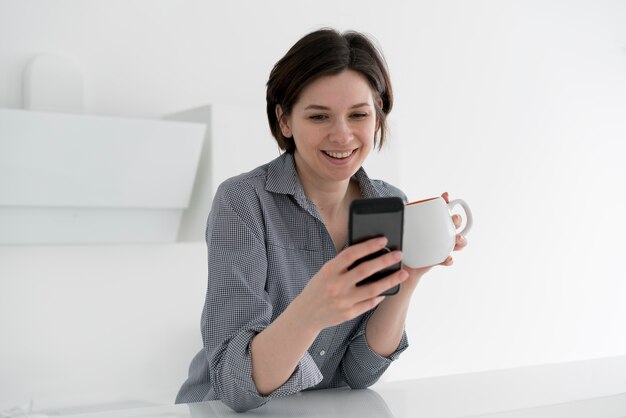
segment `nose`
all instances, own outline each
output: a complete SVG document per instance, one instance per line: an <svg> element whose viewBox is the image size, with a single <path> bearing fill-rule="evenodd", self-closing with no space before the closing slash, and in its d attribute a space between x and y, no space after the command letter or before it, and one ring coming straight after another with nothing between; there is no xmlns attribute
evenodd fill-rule
<svg viewBox="0 0 626 418"><path fill-rule="evenodd" d="M333 124L329 135L329 139L333 142L340 144L344 144L351 141L353 136L351 127L348 121L342 118L337 118Z"/></svg>

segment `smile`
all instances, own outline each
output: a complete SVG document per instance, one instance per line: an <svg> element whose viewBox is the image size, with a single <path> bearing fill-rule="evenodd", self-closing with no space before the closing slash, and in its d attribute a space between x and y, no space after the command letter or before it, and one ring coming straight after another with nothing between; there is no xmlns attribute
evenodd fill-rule
<svg viewBox="0 0 626 418"><path fill-rule="evenodd" d="M349 151L338 152L330 151L323 151L325 154L333 158L340 159L344 159L349 157L353 154L355 150L351 150Z"/></svg>

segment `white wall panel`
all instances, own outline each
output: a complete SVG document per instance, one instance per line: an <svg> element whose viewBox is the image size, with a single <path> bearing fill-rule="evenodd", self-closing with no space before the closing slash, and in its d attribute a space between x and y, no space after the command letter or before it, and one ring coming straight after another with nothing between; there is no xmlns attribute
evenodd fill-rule
<svg viewBox="0 0 626 418"><path fill-rule="evenodd" d="M70 114L0 109L0 243L68 243L173 241L177 236L181 213L188 205L200 155L205 125L180 122L76 115Z"/></svg>

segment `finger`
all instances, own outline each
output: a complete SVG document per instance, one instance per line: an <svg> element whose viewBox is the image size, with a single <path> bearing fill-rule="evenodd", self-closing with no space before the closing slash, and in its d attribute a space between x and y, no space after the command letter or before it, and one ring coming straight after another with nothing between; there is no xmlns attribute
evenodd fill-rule
<svg viewBox="0 0 626 418"><path fill-rule="evenodd" d="M440 263L440 265L445 266L451 266L453 263L453 258L452 256L448 256L444 262Z"/></svg>
<svg viewBox="0 0 626 418"><path fill-rule="evenodd" d="M385 247L388 241L386 237L377 237L357 244L351 245L340 253L336 258L340 260L343 269L346 269L358 260L377 251L379 251Z"/></svg>
<svg viewBox="0 0 626 418"><path fill-rule="evenodd" d="M460 215L456 214L455 214L451 216L454 224L457 229L462 225L462 219Z"/></svg>
<svg viewBox="0 0 626 418"><path fill-rule="evenodd" d="M458 251L463 249L467 244L467 239L463 236L459 234L459 235L456 236L456 240L455 244L454 251Z"/></svg>
<svg viewBox="0 0 626 418"><path fill-rule="evenodd" d="M355 317L364 313L374 308L382 302L385 298L385 296L380 296L378 293L375 297L367 299L361 301L356 303L353 307L352 317Z"/></svg>
<svg viewBox="0 0 626 418"><path fill-rule="evenodd" d="M363 301L376 297L385 291L394 287L400 284L409 278L409 273L402 269L401 269L379 280L357 287L355 294L356 300Z"/></svg>
<svg viewBox="0 0 626 418"><path fill-rule="evenodd" d="M349 271L349 280L352 284L356 284L371 275L400 262L402 259L402 251L392 251L392 252L381 255L371 260L363 262Z"/></svg>

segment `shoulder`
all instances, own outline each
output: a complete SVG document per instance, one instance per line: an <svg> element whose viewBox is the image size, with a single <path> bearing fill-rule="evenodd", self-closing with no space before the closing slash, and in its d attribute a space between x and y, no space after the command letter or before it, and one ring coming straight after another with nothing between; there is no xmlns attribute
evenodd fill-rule
<svg viewBox="0 0 626 418"><path fill-rule="evenodd" d="M362 196L366 198L379 197L400 197L406 204L407 198L404 192L397 187L383 180L373 179L368 176L362 166L355 174L354 178L358 181L361 191Z"/></svg>
<svg viewBox="0 0 626 418"><path fill-rule="evenodd" d="M370 183L373 188L380 197L398 197L402 199L406 204L408 200L406 194L402 190L395 186L382 180L374 179L369 179Z"/></svg>
<svg viewBox="0 0 626 418"><path fill-rule="evenodd" d="M243 220L247 223L258 223L263 209L263 203L266 199L265 185L269 163L260 166L248 172L237 175L223 181L218 187L213 197L211 213L214 217L219 217L234 213L239 218Z"/></svg>
<svg viewBox="0 0 626 418"><path fill-rule="evenodd" d="M397 187L386 182L382 180L371 180L374 188L380 193L381 197L398 197L402 199L406 203L408 202L406 194L402 190Z"/></svg>
<svg viewBox="0 0 626 418"><path fill-rule="evenodd" d="M245 197L252 192L259 189L259 188L264 189L267 178L269 163L256 167L256 168L248 172L231 177L225 180L219 185L215 195L216 197L225 195L232 196L238 196Z"/></svg>

